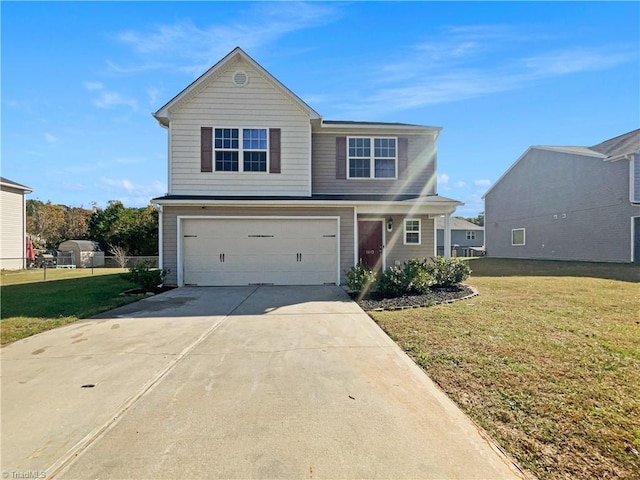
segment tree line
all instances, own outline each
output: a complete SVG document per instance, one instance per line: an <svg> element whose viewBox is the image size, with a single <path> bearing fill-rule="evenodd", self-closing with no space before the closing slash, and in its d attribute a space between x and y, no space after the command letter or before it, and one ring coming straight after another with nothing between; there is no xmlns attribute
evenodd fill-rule
<svg viewBox="0 0 640 480"><path fill-rule="evenodd" d="M119 200L111 200L105 209L94 206L90 209L79 207L72 207L29 199L26 203L26 215L27 231L37 249L55 249L65 240L90 240L98 242L102 250L108 253L114 248L118 247L133 256L152 256L158 254L158 209L151 205L143 208L125 207Z"/></svg>

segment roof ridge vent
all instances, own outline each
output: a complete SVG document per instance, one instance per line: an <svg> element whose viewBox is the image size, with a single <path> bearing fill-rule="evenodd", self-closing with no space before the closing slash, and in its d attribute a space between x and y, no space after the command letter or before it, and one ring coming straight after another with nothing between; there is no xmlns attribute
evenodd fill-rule
<svg viewBox="0 0 640 480"><path fill-rule="evenodd" d="M233 74L233 82L235 86L241 87L245 86L248 82L249 78L247 73L245 71L239 70Z"/></svg>

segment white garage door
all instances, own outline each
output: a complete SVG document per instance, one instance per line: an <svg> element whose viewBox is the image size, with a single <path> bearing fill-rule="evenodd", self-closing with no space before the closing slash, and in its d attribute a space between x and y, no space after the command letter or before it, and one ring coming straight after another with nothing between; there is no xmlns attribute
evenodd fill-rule
<svg viewBox="0 0 640 480"><path fill-rule="evenodd" d="M182 249L183 285L215 286L259 284L292 285L304 285L335 284L337 280L338 263L338 236L337 219L316 218L258 219L237 218L201 219L184 218L182 222Z"/></svg>

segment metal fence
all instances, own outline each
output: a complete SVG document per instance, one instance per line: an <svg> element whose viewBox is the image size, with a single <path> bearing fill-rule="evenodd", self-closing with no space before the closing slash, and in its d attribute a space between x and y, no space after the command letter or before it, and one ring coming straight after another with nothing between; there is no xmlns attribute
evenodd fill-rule
<svg viewBox="0 0 640 480"><path fill-rule="evenodd" d="M159 260L159 256L129 256L122 258L107 256L104 257L104 265L91 265L90 261L82 267L76 265L70 252L60 252L57 256L49 255L39 255L33 259L21 257L0 258L0 269L5 270L14 270L54 268L127 268L147 262L153 267L158 268Z"/></svg>

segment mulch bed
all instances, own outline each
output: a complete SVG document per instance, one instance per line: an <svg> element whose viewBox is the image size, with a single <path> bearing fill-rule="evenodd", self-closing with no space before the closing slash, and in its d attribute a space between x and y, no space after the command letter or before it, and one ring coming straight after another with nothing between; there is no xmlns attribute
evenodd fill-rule
<svg viewBox="0 0 640 480"><path fill-rule="evenodd" d="M374 293L362 299L358 299L356 294L350 294L353 299L358 303L363 310L368 311L399 310L411 308L425 307L443 303L451 303L455 301L470 298L479 294L477 291L471 287L461 284L445 288L435 287L425 294L386 298L378 294Z"/></svg>

